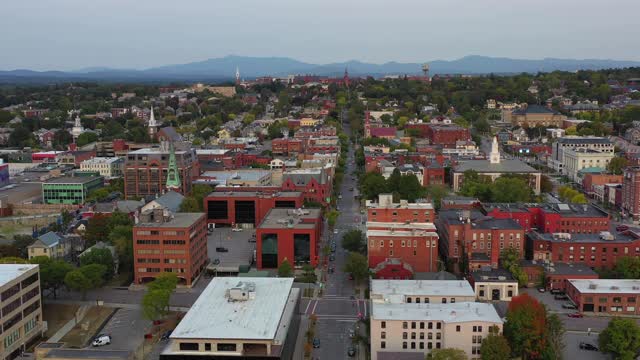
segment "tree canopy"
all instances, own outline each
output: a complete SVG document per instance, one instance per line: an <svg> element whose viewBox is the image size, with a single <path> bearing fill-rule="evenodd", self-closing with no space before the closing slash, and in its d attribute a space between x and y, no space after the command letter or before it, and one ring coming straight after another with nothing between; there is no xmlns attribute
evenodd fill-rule
<svg viewBox="0 0 640 360"><path fill-rule="evenodd" d="M527 294L526 293L512 298L512 300L509 304L504 327L504 335L508 340L514 355L528 358L540 356L545 348L545 334L546 312L542 304Z"/></svg>
<svg viewBox="0 0 640 360"><path fill-rule="evenodd" d="M606 328L599 334L599 348L601 352L612 355L615 359L626 360L631 360L635 359L640 348L640 327L634 319L624 318L612 318Z"/></svg>
<svg viewBox="0 0 640 360"><path fill-rule="evenodd" d="M365 236L361 230L357 229L352 229L345 233L342 238L342 247L346 250L352 252L364 253L366 250L366 241Z"/></svg>

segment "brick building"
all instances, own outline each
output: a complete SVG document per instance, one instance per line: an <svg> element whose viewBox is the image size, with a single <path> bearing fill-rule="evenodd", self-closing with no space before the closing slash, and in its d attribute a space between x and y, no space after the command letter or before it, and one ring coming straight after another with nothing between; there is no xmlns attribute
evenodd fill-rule
<svg viewBox="0 0 640 360"><path fill-rule="evenodd" d="M632 231L627 231L623 233L613 234L606 232L595 234L545 233L534 232L527 233L527 258L540 261L575 263L583 263L594 269L612 269L619 257L630 256L640 256L640 235Z"/></svg>
<svg viewBox="0 0 640 360"><path fill-rule="evenodd" d="M194 281L205 267L208 261L207 248L207 232L205 215L201 213L171 213L167 208L156 208L141 213L133 230L134 270L134 280L136 284L142 284L152 280L159 274L163 272L175 272L182 285L192 286Z"/></svg>
<svg viewBox="0 0 640 360"><path fill-rule="evenodd" d="M567 204L545 203L532 203L528 204L518 203L482 203L484 212L487 216L491 216L497 219L512 219L522 226L525 231L537 230L546 233L572 233L597 234L603 231L608 231L610 222L609 214L600 208L590 204Z"/></svg>
<svg viewBox="0 0 640 360"><path fill-rule="evenodd" d="M427 124L427 130L426 137L430 140L431 144L440 145L446 148L456 148L456 141L466 141L471 140L469 129L453 124Z"/></svg>
<svg viewBox="0 0 640 360"><path fill-rule="evenodd" d="M340 144L339 139L336 135L331 137L308 138L305 147L305 152L310 153L333 153L340 152L341 147Z"/></svg>
<svg viewBox="0 0 640 360"><path fill-rule="evenodd" d="M304 149L304 143L302 139L296 138L281 138L277 139L273 139L271 144L272 148L272 153L280 155L292 155L302 153Z"/></svg>
<svg viewBox="0 0 640 360"><path fill-rule="evenodd" d="M303 204L303 194L300 192L280 192L268 193L251 191L247 192L229 191L214 191L204 199L204 207L206 210L208 224L215 224L216 227L221 225L254 227L261 223L270 210L276 208L283 209L294 209L301 208Z"/></svg>
<svg viewBox="0 0 640 360"><path fill-rule="evenodd" d="M272 209L262 221L256 230L256 257L258 269L278 268L286 258L292 266L301 266L309 264L315 267L318 263L318 250L323 223L320 209Z"/></svg>
<svg viewBox="0 0 640 360"><path fill-rule="evenodd" d="M527 275L529 280L528 287L540 286L540 282L541 276L544 276L544 288L548 290L558 290L566 293L567 283L569 279L598 279L599 275L587 265L583 263L568 263L554 262L554 263L536 260L521 260L520 266Z"/></svg>
<svg viewBox="0 0 640 360"><path fill-rule="evenodd" d="M288 170L283 172L282 191L298 191L303 193L305 200L319 203L325 206L330 202L332 193L332 178L324 168L315 168L311 169L302 169Z"/></svg>
<svg viewBox="0 0 640 360"><path fill-rule="evenodd" d="M582 182L583 189L590 197L594 197L594 186L598 185L613 184L621 184L623 181L623 175L603 174L593 174L589 173L584 175Z"/></svg>
<svg viewBox="0 0 640 360"><path fill-rule="evenodd" d="M622 188L622 208L624 212L635 220L640 220L640 167L629 167L624 169Z"/></svg>
<svg viewBox="0 0 640 360"><path fill-rule="evenodd" d="M592 279L588 280L578 279L570 279L567 283L567 294L581 312L615 315L640 315L640 309L637 304L640 300L640 280L634 279L627 280L613 279Z"/></svg>
<svg viewBox="0 0 640 360"><path fill-rule="evenodd" d="M471 270L480 268L484 266L498 267L500 253L507 248L514 248L524 255L525 229L513 219L498 219L488 216L477 210L443 210L439 214L436 224L440 238L440 253L444 259L459 263L464 253L469 258L469 266Z"/></svg>
<svg viewBox="0 0 640 360"><path fill-rule="evenodd" d="M178 191L183 194L187 194L191 192L192 182L193 178L197 176L199 172L194 149L189 148L185 150L176 150L171 147L165 142L158 148L145 148L129 152L126 156L124 168L124 189L126 198L138 197L161 194L166 190L167 177L170 167L170 159L174 159L176 169L181 185Z"/></svg>
<svg viewBox="0 0 640 360"><path fill-rule="evenodd" d="M410 203L406 200L402 200L398 203L394 203L392 194L380 194L377 203L370 200L366 200L367 216L368 222L385 222L402 223L402 224L419 222L420 223L433 223L435 218L435 211L431 202L422 202Z"/></svg>

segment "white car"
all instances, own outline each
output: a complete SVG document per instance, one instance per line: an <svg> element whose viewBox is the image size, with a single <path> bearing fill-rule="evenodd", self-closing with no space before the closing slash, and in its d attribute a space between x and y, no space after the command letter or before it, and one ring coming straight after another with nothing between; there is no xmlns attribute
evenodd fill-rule
<svg viewBox="0 0 640 360"><path fill-rule="evenodd" d="M236 227L232 228L232 231L235 232L239 232L243 231L242 228L238 227Z"/></svg>
<svg viewBox="0 0 640 360"><path fill-rule="evenodd" d="M108 345L111 343L111 337L108 335L102 334L95 337L92 343L92 346L97 347L101 346Z"/></svg>
<svg viewBox="0 0 640 360"><path fill-rule="evenodd" d="M338 234L338 229L334 229L333 233L336 234Z"/></svg>

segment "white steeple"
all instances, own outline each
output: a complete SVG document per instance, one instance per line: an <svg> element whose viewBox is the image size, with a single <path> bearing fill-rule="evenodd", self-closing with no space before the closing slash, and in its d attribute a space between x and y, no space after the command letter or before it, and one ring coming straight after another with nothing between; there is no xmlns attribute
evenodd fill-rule
<svg viewBox="0 0 640 360"><path fill-rule="evenodd" d="M493 139L490 156L490 163L493 164L499 164L500 162L500 155L497 137L494 137Z"/></svg>
<svg viewBox="0 0 640 360"><path fill-rule="evenodd" d="M74 125L71 131L71 134L75 142L78 138L84 131L84 129L81 123L81 119L80 119L79 115L76 115Z"/></svg>
<svg viewBox="0 0 640 360"><path fill-rule="evenodd" d="M150 109L150 116L148 124L148 128L149 134L152 138L154 136L157 131L158 126L160 125L156 122L154 114L153 105L152 105Z"/></svg>
<svg viewBox="0 0 640 360"><path fill-rule="evenodd" d="M236 71L235 76L236 80L236 84L239 84L240 82L240 76L239 67L236 67Z"/></svg>

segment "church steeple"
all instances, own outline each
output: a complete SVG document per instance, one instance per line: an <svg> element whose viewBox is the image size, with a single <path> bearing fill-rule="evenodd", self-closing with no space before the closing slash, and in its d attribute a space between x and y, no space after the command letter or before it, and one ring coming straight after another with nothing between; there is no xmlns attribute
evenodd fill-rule
<svg viewBox="0 0 640 360"><path fill-rule="evenodd" d="M76 115L74 125L71 131L71 134L75 143L80 135L84 132L84 129L81 123L81 119L80 119L79 115Z"/></svg>
<svg viewBox="0 0 640 360"><path fill-rule="evenodd" d="M240 74L239 67L236 67L236 71L235 76L236 85L240 85L241 81L240 80Z"/></svg>
<svg viewBox="0 0 640 360"><path fill-rule="evenodd" d="M150 112L150 116L148 124L148 131L151 138L153 138L157 132L159 125L155 119L153 105L151 105Z"/></svg>
<svg viewBox="0 0 640 360"><path fill-rule="evenodd" d="M180 191L181 185L180 177L175 155L175 150L172 142L168 145L170 146L169 150L170 152L169 161L167 169L167 175L166 186L168 190Z"/></svg>
<svg viewBox="0 0 640 360"><path fill-rule="evenodd" d="M490 164L499 164L500 162L500 155L497 137L494 137L493 139L490 156Z"/></svg>

